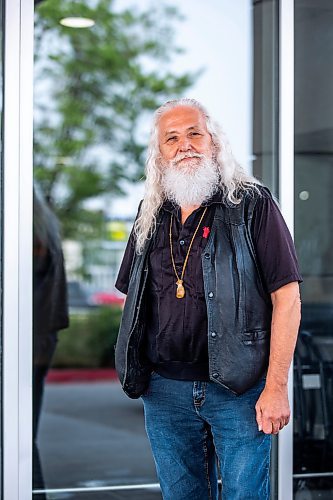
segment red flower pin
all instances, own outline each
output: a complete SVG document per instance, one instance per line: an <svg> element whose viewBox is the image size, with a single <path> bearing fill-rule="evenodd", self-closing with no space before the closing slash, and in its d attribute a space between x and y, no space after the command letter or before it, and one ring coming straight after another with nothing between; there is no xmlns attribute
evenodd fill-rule
<svg viewBox="0 0 333 500"><path fill-rule="evenodd" d="M207 239L209 235L210 232L210 228L208 227L203 227L203 238Z"/></svg>

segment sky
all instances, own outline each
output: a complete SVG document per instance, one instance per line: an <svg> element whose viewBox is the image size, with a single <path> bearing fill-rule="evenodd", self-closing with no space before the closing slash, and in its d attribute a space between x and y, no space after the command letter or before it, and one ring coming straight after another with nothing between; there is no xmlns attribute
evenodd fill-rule
<svg viewBox="0 0 333 500"><path fill-rule="evenodd" d="M205 0L204 6L200 0L179 0L164 2L176 6L186 19L176 24L176 45L185 49L185 53L175 57L169 67L175 72L196 71L204 66L205 70L191 89L186 93L186 97L195 98L205 105L211 115L222 127L228 137L237 160L247 169L250 170L252 150L252 13L252 2L248 0ZM129 194L125 197L114 199L111 206L111 216L135 217L138 204L143 195L143 183L125 186ZM120 10L134 4L132 0L117 0L116 4ZM135 6L145 9L151 5L151 1L141 0Z"/></svg>

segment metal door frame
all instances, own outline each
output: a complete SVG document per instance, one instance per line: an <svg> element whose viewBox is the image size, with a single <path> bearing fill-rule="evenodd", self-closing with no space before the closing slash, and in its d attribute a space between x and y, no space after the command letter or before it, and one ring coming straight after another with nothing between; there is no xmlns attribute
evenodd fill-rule
<svg viewBox="0 0 333 500"><path fill-rule="evenodd" d="M281 209L291 233L294 234L294 0L280 0L279 31L279 194ZM292 366L289 372L288 390L290 405L292 413L289 425L279 434L278 445L278 500L291 500L293 496L293 486L292 482L293 472L293 371Z"/></svg>
<svg viewBox="0 0 333 500"><path fill-rule="evenodd" d="M4 147L3 160L4 164L3 199L3 320L3 426L3 498L7 500L31 499L32 469L32 231L32 172L33 88L33 0L5 0L4 23L4 57L3 61L4 75L4 129L3 133Z"/></svg>

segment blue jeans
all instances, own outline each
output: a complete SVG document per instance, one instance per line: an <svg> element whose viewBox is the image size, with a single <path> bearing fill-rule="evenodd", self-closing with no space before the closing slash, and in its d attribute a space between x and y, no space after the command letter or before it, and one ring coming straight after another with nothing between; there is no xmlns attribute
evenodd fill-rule
<svg viewBox="0 0 333 500"><path fill-rule="evenodd" d="M144 404L146 429L150 442L164 500L216 500L218 496L217 477L217 456L222 482L222 500L269 499L269 475L271 436L258 431L255 415L255 405L264 386L264 379L241 396L237 396L213 382L198 382L170 380L153 373L148 389L142 397Z"/></svg>

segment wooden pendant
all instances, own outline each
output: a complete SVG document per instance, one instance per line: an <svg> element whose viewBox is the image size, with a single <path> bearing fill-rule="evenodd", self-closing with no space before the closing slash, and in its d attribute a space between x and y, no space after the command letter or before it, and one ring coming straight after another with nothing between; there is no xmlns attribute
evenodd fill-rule
<svg viewBox="0 0 333 500"><path fill-rule="evenodd" d="M180 299L184 297L185 295L185 290L183 284L182 285L183 281L181 280L179 280L176 282L177 286L176 297Z"/></svg>

